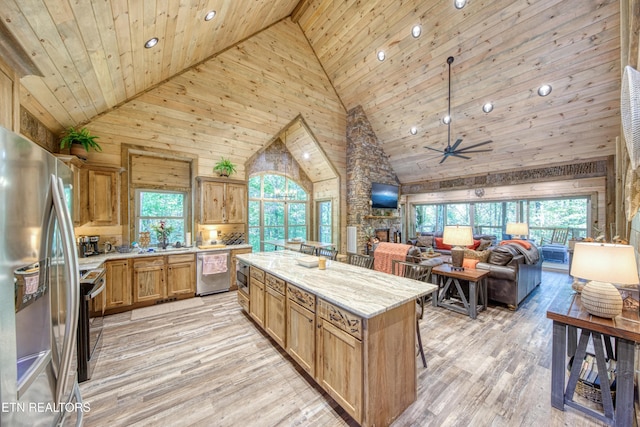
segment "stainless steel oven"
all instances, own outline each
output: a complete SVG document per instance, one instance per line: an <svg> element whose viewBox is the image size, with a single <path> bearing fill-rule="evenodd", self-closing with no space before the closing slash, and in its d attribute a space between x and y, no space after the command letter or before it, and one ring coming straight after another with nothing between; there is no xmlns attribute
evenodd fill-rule
<svg viewBox="0 0 640 427"><path fill-rule="evenodd" d="M249 294L249 266L241 261L239 259L236 264L236 282L238 291L243 293L248 296Z"/></svg>
<svg viewBox="0 0 640 427"><path fill-rule="evenodd" d="M78 327L77 352L78 350L78 381L82 382L90 379L101 349L102 345L104 314L106 306L106 282L105 269L95 269L87 272L81 277L80 308Z"/></svg>

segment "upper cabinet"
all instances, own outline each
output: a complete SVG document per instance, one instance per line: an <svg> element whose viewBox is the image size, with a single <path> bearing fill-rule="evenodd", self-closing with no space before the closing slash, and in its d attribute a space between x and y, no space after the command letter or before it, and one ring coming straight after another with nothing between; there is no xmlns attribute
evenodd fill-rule
<svg viewBox="0 0 640 427"><path fill-rule="evenodd" d="M247 188L246 183L239 181L209 179L198 177L198 184L199 204L198 217L200 224L243 224L247 222Z"/></svg>
<svg viewBox="0 0 640 427"><path fill-rule="evenodd" d="M118 216L119 205L118 190L118 170L110 168L90 168L88 171L88 210L89 222L94 226L101 226L116 225L119 223Z"/></svg>

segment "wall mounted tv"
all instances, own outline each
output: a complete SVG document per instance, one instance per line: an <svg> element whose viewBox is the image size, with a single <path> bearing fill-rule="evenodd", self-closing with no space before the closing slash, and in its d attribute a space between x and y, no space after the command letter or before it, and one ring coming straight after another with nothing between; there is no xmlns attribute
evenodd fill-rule
<svg viewBox="0 0 640 427"><path fill-rule="evenodd" d="M399 188L397 185L377 183L372 183L371 196L371 207L381 209L397 209L398 203L398 193Z"/></svg>

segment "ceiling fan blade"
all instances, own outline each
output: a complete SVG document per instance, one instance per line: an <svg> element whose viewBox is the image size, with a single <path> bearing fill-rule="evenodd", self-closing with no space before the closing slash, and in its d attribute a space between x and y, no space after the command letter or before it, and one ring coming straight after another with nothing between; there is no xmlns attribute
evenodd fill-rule
<svg viewBox="0 0 640 427"><path fill-rule="evenodd" d="M459 153L466 154L473 153L490 152L494 150L492 149L485 149L481 150L474 150L468 151L464 150L459 150L455 153Z"/></svg>
<svg viewBox="0 0 640 427"><path fill-rule="evenodd" d="M435 151L440 153L444 153L443 152L441 149L437 149L430 147L426 146L422 147L424 148Z"/></svg>
<svg viewBox="0 0 640 427"><path fill-rule="evenodd" d="M439 163L440 164L441 164L448 158L449 154L445 154L442 159Z"/></svg>
<svg viewBox="0 0 640 427"><path fill-rule="evenodd" d="M471 157L464 156L457 153L452 153L452 155L457 157L469 160L470 158Z"/></svg>
<svg viewBox="0 0 640 427"><path fill-rule="evenodd" d="M461 144L462 140L460 137L459 140L458 138L452 147L451 146L451 151L455 151L457 147Z"/></svg>
<svg viewBox="0 0 640 427"><path fill-rule="evenodd" d="M489 141L486 141L468 146L461 149L457 150L459 152L464 151L477 147L488 144L492 142L492 140L487 140Z"/></svg>

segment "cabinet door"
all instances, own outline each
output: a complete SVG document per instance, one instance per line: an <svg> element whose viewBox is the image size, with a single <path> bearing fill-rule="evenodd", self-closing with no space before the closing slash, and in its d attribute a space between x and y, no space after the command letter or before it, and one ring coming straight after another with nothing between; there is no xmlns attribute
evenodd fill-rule
<svg viewBox="0 0 640 427"><path fill-rule="evenodd" d="M285 318L285 296L268 286L267 285L265 293L265 319L264 324L266 332L283 348L285 348L286 325Z"/></svg>
<svg viewBox="0 0 640 427"><path fill-rule="evenodd" d="M203 181L201 184L200 206L201 212L201 222L204 224L218 224L224 222L224 204L225 184L218 182L211 182Z"/></svg>
<svg viewBox="0 0 640 427"><path fill-rule="evenodd" d="M134 261L133 277L134 302L152 301L164 298L166 297L165 278L165 271L164 260L161 256L157 258L149 258L145 260Z"/></svg>
<svg viewBox="0 0 640 427"><path fill-rule="evenodd" d="M263 330L264 328L264 312L265 308L264 299L265 287L264 283L260 282L252 277L250 281L249 301L250 315Z"/></svg>
<svg viewBox="0 0 640 427"><path fill-rule="evenodd" d="M313 377L315 376L315 314L288 298L287 303L287 311L286 322L287 326L286 333L286 351L303 369Z"/></svg>
<svg viewBox="0 0 640 427"><path fill-rule="evenodd" d="M226 186L225 213L225 222L243 224L247 221L247 185L227 183Z"/></svg>
<svg viewBox="0 0 640 427"><path fill-rule="evenodd" d="M89 170L88 174L89 190L88 188L89 211L89 220L92 224L101 226L118 224L118 219L117 176L116 171L106 170Z"/></svg>
<svg viewBox="0 0 640 427"><path fill-rule="evenodd" d="M88 209L88 171L75 165L71 164L70 166L73 176L73 209L72 213L74 226L81 226L87 223L89 218Z"/></svg>
<svg viewBox="0 0 640 427"><path fill-rule="evenodd" d="M132 302L132 296L131 279L128 260L114 260L106 262L106 309L129 306Z"/></svg>
<svg viewBox="0 0 640 427"><path fill-rule="evenodd" d="M317 368L317 381L356 421L361 422L362 418L363 384L362 369L362 342L349 334L336 327L326 320L319 318L318 323L317 349L318 353Z"/></svg>
<svg viewBox="0 0 640 427"><path fill-rule="evenodd" d="M196 268L195 261L190 262L181 262L169 263L167 269L167 292L168 296L187 295L195 295L195 272Z"/></svg>

